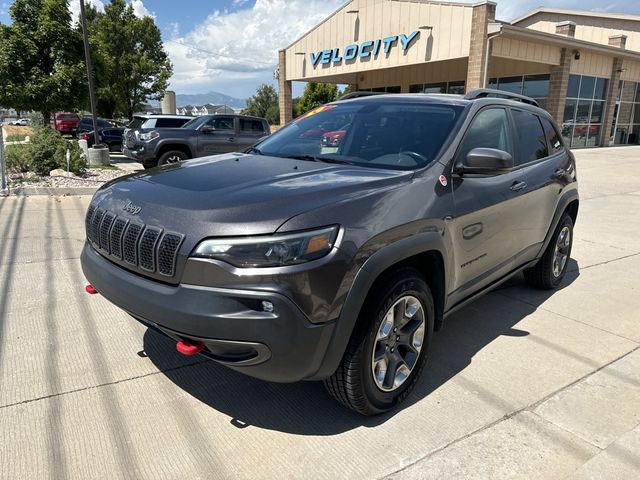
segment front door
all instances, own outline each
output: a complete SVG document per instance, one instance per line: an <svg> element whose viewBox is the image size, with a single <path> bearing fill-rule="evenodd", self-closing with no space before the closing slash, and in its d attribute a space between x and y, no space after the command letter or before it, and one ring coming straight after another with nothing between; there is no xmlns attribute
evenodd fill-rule
<svg viewBox="0 0 640 480"><path fill-rule="evenodd" d="M204 156L213 155L230 152L238 150L236 145L237 137L235 122L233 116L227 116L222 115L213 117L207 122L201 126L198 135L198 156Z"/></svg>
<svg viewBox="0 0 640 480"><path fill-rule="evenodd" d="M522 193L526 186L525 171L517 167L508 173L492 176L464 174L453 178L453 193L456 214L453 220L453 245L456 265L449 305L455 304L509 272L513 267L513 261L522 247L520 239L524 210L524 198ZM467 131L456 156L456 163L474 148L492 148L508 152L516 159L516 150L508 109L497 107L489 107L476 114Z"/></svg>

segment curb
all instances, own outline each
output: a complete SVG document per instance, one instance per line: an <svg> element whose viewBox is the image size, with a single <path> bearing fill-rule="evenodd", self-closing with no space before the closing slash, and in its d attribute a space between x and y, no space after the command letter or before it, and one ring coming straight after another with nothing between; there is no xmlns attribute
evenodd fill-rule
<svg viewBox="0 0 640 480"><path fill-rule="evenodd" d="M76 188L64 187L59 188L53 187L17 187L11 190L11 195L22 196L35 196L39 195L48 196L59 196L82 195L92 195L97 191L99 187L80 187Z"/></svg>

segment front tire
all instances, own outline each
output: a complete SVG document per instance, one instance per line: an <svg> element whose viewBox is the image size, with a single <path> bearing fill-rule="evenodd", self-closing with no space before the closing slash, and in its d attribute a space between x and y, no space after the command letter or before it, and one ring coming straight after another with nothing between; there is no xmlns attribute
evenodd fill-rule
<svg viewBox="0 0 640 480"><path fill-rule="evenodd" d="M566 272L570 257L573 241L573 222L571 217L565 212L560 220L552 238L543 255L536 265L528 269L524 270L524 277L528 284L536 288L543 289L553 289L558 287L562 280Z"/></svg>
<svg viewBox="0 0 640 480"><path fill-rule="evenodd" d="M413 388L425 365L427 350L433 335L434 323L434 303L429 287L418 271L412 268L402 268L389 275L377 284L368 295L341 363L336 372L324 382L325 388L340 403L364 415L380 414L391 409L403 401Z"/></svg>
<svg viewBox="0 0 640 480"><path fill-rule="evenodd" d="M176 150L172 151L168 151L161 155L158 160L157 164L158 166L176 163L180 162L187 159L188 157L184 152Z"/></svg>

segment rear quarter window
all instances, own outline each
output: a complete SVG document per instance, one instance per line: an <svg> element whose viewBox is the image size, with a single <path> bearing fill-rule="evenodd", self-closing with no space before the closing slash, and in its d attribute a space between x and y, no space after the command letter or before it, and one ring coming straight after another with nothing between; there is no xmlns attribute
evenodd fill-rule
<svg viewBox="0 0 640 480"><path fill-rule="evenodd" d="M155 126L157 128L178 128L183 126L189 119L187 118L182 119L180 118L157 118Z"/></svg>
<svg viewBox="0 0 640 480"><path fill-rule="evenodd" d="M546 135L550 150L550 154L554 154L562 151L563 147L560 137L557 132L553 125L549 120L545 118L540 118Z"/></svg>

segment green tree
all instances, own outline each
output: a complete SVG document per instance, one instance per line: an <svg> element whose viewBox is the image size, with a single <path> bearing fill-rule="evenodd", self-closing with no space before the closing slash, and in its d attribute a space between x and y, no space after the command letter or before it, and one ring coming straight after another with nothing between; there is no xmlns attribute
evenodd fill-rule
<svg viewBox="0 0 640 480"><path fill-rule="evenodd" d="M42 113L44 123L48 125L50 113L61 110L73 110L84 104L86 88L86 77L82 52L81 38L71 24L71 17L66 0L15 0L10 9L11 26L0 24L0 105L26 111L34 110Z"/></svg>
<svg viewBox="0 0 640 480"><path fill-rule="evenodd" d="M120 113L132 119L134 112L150 100L160 100L168 85L168 81L172 74L172 65L163 47L160 31L151 17L138 18L134 14L132 4L127 5L124 0L112 0L106 7L103 14L98 13L92 21L93 27L91 38L96 66L97 101L103 114L109 117L114 117Z"/></svg>
<svg viewBox="0 0 640 480"><path fill-rule="evenodd" d="M273 86L267 84L263 84L258 87L255 95L248 98L246 108L242 110L242 114L255 116L264 118L272 125L278 124L280 120L278 97L278 94Z"/></svg>
<svg viewBox="0 0 640 480"><path fill-rule="evenodd" d="M333 101L336 100L338 91L336 84L332 84L309 82L306 86L297 106L298 112L300 114L306 113L314 108Z"/></svg>

